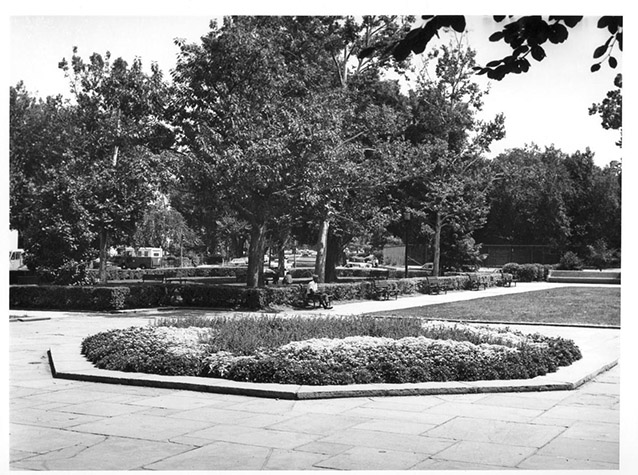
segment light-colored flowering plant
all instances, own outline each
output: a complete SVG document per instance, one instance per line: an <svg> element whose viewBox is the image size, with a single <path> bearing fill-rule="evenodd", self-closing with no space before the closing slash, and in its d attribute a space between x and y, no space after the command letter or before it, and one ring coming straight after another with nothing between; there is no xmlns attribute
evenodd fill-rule
<svg viewBox="0 0 638 475"><path fill-rule="evenodd" d="M395 338L365 335L336 338L319 337L287 342L274 347L256 349L249 354L237 354L220 348L216 340L220 330L206 327L135 327L96 334L84 340L82 350L89 360L102 368L165 374L183 374L216 377L245 381L304 384L406 383L433 381L528 378L554 371L560 366L570 364L581 357L580 352L572 341L535 334L528 335L505 328L438 321L422 323L418 335ZM270 330L281 325L272 319L267 325Z"/></svg>

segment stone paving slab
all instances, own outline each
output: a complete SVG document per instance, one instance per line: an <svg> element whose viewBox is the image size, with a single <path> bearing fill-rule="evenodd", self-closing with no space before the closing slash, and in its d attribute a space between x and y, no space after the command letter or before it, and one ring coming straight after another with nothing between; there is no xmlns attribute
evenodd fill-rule
<svg viewBox="0 0 638 475"><path fill-rule="evenodd" d="M432 459L441 459L496 467L513 468L535 453L537 449L530 447L516 446L473 441L461 441L435 455Z"/></svg>
<svg viewBox="0 0 638 475"><path fill-rule="evenodd" d="M33 456L15 465L15 467L24 470L85 470L89 467L100 467L100 470L134 470L166 458L175 456L192 449L191 447L170 443L115 437L110 437L97 444L89 446L78 445L60 450L53 454L49 453Z"/></svg>

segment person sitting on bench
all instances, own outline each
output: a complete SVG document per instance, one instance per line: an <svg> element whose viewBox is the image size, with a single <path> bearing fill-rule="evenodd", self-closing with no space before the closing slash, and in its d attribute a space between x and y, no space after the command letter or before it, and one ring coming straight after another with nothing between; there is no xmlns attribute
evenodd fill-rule
<svg viewBox="0 0 638 475"><path fill-rule="evenodd" d="M322 293L318 291L318 275L313 275L311 280L308 284L306 289L306 293L305 297L307 302L310 300L316 300L320 303L323 308L327 309L331 308L326 294Z"/></svg>
<svg viewBox="0 0 638 475"><path fill-rule="evenodd" d="M293 279L291 274L290 271L286 271L286 272L283 278L283 284L286 285L290 285L293 283Z"/></svg>

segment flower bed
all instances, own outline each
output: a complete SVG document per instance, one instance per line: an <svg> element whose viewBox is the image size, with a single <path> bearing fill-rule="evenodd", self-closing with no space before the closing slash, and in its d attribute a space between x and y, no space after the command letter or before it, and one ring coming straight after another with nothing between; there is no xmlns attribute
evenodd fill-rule
<svg viewBox="0 0 638 475"><path fill-rule="evenodd" d="M290 325L299 325L294 319L262 318L270 334L264 341L271 340L278 343L235 351L231 340L241 338L241 329L234 329L232 336L224 335L224 328L201 325L182 328L171 326L134 327L100 333L86 338L82 344L82 353L99 368L160 374L203 376L242 381L318 385L369 383L411 383L433 381L465 381L503 379L524 379L546 374L581 358L580 350L572 341L535 334L529 335L503 329L455 323L414 321L416 325L399 321L396 327L390 318L371 324L372 318L353 318L354 326L349 328L345 317L326 317L327 326L344 327L343 336L315 337L283 343L274 334ZM368 328L367 334L352 334L362 324Z"/></svg>

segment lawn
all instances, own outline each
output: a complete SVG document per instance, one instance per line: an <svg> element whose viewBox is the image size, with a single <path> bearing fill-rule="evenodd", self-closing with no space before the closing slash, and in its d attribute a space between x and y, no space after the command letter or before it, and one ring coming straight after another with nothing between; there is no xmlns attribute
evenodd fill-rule
<svg viewBox="0 0 638 475"><path fill-rule="evenodd" d="M430 319L441 320L522 323L582 324L583 325L620 326L620 288L584 287L567 287L555 289L534 291L494 297L490 297L407 309L373 313L373 315L414 316Z"/></svg>

